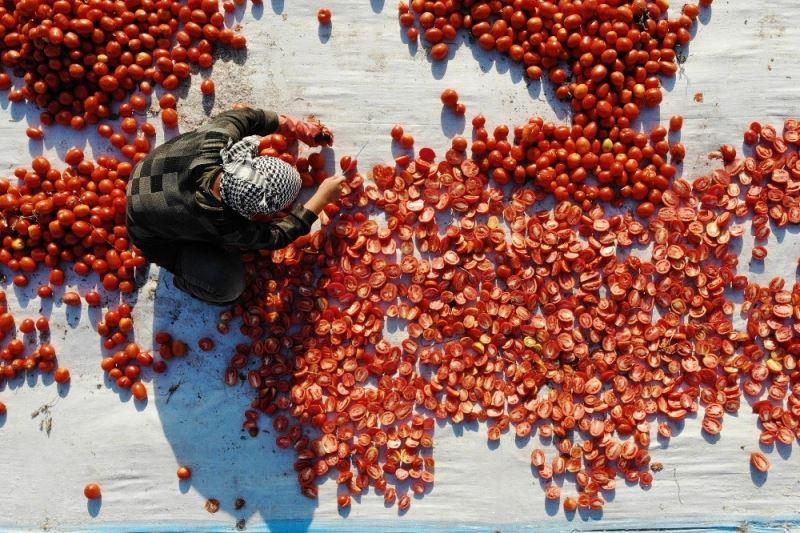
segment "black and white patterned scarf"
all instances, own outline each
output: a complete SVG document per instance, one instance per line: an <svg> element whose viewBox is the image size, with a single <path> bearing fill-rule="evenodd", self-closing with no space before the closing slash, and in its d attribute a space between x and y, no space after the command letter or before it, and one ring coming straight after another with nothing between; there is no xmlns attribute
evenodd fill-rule
<svg viewBox="0 0 800 533"><path fill-rule="evenodd" d="M258 214L269 214L282 210L294 201L299 193L302 183L301 177L295 168L279 158L262 156L256 157L260 140L260 136L249 136L231 144L220 152L223 164L223 171L220 188L222 200L230 207L246 218L250 218Z"/></svg>

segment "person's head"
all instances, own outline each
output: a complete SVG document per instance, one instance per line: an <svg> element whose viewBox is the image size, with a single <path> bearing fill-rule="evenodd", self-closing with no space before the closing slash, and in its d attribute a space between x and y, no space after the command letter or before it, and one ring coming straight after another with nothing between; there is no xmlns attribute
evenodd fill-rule
<svg viewBox="0 0 800 533"><path fill-rule="evenodd" d="M243 216L249 218L261 214L270 214L284 209L294 201L299 193L302 183L299 173L293 166L278 158L262 156L249 160L238 161L233 165L224 165L220 185L220 193L224 203Z"/></svg>

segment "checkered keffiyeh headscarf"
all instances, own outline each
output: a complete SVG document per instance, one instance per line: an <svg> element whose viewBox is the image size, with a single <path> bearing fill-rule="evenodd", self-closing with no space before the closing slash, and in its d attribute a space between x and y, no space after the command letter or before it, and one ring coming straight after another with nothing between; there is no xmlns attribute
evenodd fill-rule
<svg viewBox="0 0 800 533"><path fill-rule="evenodd" d="M223 172L220 188L222 201L243 216L249 218L258 214L270 214L281 210L288 206L299 194L302 182L300 175L296 169L281 159L273 157L256 157L260 138L256 136L248 136L236 143L232 143L220 152L223 164Z"/></svg>

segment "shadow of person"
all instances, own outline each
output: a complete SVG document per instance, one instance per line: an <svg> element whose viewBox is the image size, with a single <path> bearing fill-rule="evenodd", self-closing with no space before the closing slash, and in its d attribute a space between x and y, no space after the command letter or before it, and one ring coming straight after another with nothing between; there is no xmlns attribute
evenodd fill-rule
<svg viewBox="0 0 800 533"><path fill-rule="evenodd" d="M152 299L152 333L166 331L189 345L189 352L184 359L170 359L166 373L153 376L154 397L150 400L157 410L166 437L176 458L176 469L181 465L191 467L192 477L186 482L175 481L179 490L185 493L190 486L204 498L218 500L220 510L229 513L237 520L263 520L269 530L307 531L318 503L301 495L293 465L297 457L292 449L283 450L276 446L270 418L263 416L260 421L261 433L254 439L242 428L243 414L255 395L246 380L233 388L223 382L224 372L236 343L245 341L232 321L231 333L224 335L217 333L216 325L221 307L205 304L174 288L172 274L162 270L141 290L140 307L148 306L146 299ZM213 338L216 346L206 353L197 348L197 340L206 336Z"/></svg>

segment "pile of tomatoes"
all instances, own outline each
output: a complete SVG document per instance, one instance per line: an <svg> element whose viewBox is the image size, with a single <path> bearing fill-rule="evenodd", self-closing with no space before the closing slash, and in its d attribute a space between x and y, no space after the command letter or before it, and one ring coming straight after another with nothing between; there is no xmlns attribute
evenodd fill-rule
<svg viewBox="0 0 800 533"><path fill-rule="evenodd" d="M545 77L554 85L557 98L569 102L572 114L569 125L543 124L541 120L519 126L514 144L507 140L509 129L495 130L492 135L476 123L478 142L473 144L473 155L498 183L533 181L560 200L570 198L587 209L598 200L610 201L634 198L639 204L640 217L651 215L685 155L685 147L674 139L667 139L667 130L659 125L648 135L630 128L643 109L658 106L662 100L661 77L673 77L679 69L680 47L688 44L702 7L709 7L712 0L703 0L700 5L686 4L677 18L667 18L668 1L660 0L558 2L522 0L512 2L461 0L413 0L410 5L402 1L399 6L400 22L414 41L421 32L434 60L444 59L461 29L469 32L483 50L499 52L524 65L530 81ZM679 131L683 119L676 117L670 122L670 131Z"/></svg>
<svg viewBox="0 0 800 533"><path fill-rule="evenodd" d="M156 85L172 92L191 75L192 64L206 69L214 63L213 53L217 43L241 49L247 45L245 37L224 26L224 16L218 0L145 0L133 3L120 0L56 1L22 0L0 8L0 60L3 66L22 78L24 86L9 90L8 99L13 102L31 101L43 109L40 118L42 124L68 125L78 130L111 118L121 102L143 112L148 105L146 101ZM177 126L177 115L173 107L162 105L164 123L171 128ZM0 75L0 89L9 89L12 84L8 74L3 71ZM41 139L41 128L30 128L29 136ZM226 1L222 6L227 12L235 10L234 3Z"/></svg>
<svg viewBox="0 0 800 533"><path fill-rule="evenodd" d="M661 467L650 456L651 439L670 440L674 422L701 412L703 432L719 434L726 414L738 412L743 394L759 415L760 442L792 444L800 433L800 327L800 286L788 287L781 277L762 287L737 271L745 220L753 221L753 260L765 261L770 225L800 224L799 121L787 120L782 131L753 122L743 136L754 152L742 158L731 145L720 146L721 167L690 182L677 176L686 149L677 139L683 120L678 116L645 134L632 127L642 108L660 104L660 76L675 75L680 45L686 44L701 7L687 3L679 17L668 20L666 1L500 2L416 0L400 7L400 20L414 40L422 28L434 59L444 59L459 29L469 30L483 49L495 49L524 64L531 80L546 76L574 111L570 124L554 124L537 117L488 131L484 116L473 117L474 140L456 137L441 158L429 147L361 175L350 157L340 161L347 178L341 200L321 213L321 227L281 250L242 253L249 284L239 303L219 314L219 334L237 329L244 338L232 354L223 382L233 387L244 375L255 396L244 414L243 430L256 437L264 415L270 416L278 447L293 449L301 493L315 498L319 481L336 472L341 507L371 486L404 511L434 483L433 434L436 420L485 422L490 441L512 431L521 440L537 434L551 441L551 449L533 448L530 461L550 500L561 499L565 479L574 480L575 489L563 497L564 512L604 507L604 495L623 480L649 486ZM50 298L70 267L77 275L99 274L103 290L64 294L66 305L102 305L104 294L134 291L133 271L146 261L129 243L124 223L126 180L149 149L154 126L135 117L147 109L154 83L172 91L190 75L190 62L209 67L215 42L244 47L244 38L225 28L217 0L142 0L132 12L125 2L106 0L84 2L24 0L0 9L0 60L23 78L24 86L7 93L11 102L26 99L43 107L42 124L94 125L121 153L88 161L77 148L67 152L62 170L40 156L0 184L0 261L14 273L13 283L24 287L41 264L50 269L49 282L38 288L39 297ZM132 308L124 303L106 310L96 329L109 353L100 364L118 386L144 401L143 368L163 373L169 359L186 355L189 346L165 332L158 333L154 351L130 341ZM0 351L0 379L13 379L25 371L56 372L56 382L69 380L69 371L56 365L54 348L46 342L27 355L22 339L12 338ZM306 187L326 178L323 154L296 155L286 138L276 134L262 140L260 151L297 165ZM159 102L166 125L177 125L176 97L168 92ZM1 294L0 337L13 336L15 322ZM15 326L25 336L48 330L45 317ZM414 138L397 125L390 134L403 148L413 148ZM457 114L467 111L450 89L440 99ZM389 323L406 333L396 343L385 334ZM754 468L768 470L769 460L754 453ZM734 328L735 312L747 315L746 329ZM198 348L213 351L214 339L204 336ZM11 77L1 73L0 89L11 89ZM119 110L119 128L103 122ZM556 204L549 210L540 202L552 196ZM92 486L86 497L100 497L99 487ZM744 303L737 309L732 296L738 292Z"/></svg>
<svg viewBox="0 0 800 533"><path fill-rule="evenodd" d="M565 199L550 210L535 207L546 194L525 185L515 186L509 195L461 150L451 149L438 162L430 148L403 167L375 166L369 184L352 174L337 217L285 249L245 256L252 281L243 303L224 313L223 325L236 315L253 343L240 345L227 373L229 386L238 383L237 372L254 359L261 365L247 376L256 394L243 426L256 435L260 413L272 415L279 447L294 447L301 492L314 497L317 482L335 468L348 494L359 494L371 485L393 503L400 488L422 495L434 478L427 430L437 420L487 422L490 441L511 430L519 439L537 434L553 440L553 456L534 448L531 459L550 499L560 499L564 475L575 474L577 494L563 500L565 511L604 506L603 491L613 491L619 479L650 486L658 464L651 465L650 445L654 432L662 441L671 438L673 422L702 412L704 433L719 434L725 413L737 413L742 397L769 396L753 406L761 419L761 443L797 439L800 405L799 338L795 322L800 316L800 286L787 289L781 277L762 288L737 272L738 258L734 247L745 234L741 221L768 209L777 224L798 223L800 199L788 182L799 177L796 121L787 119L782 136L772 127L755 124L755 155L739 159L728 144L719 149L723 166L691 183L680 178L665 186L660 208L646 223L630 213L610 215L598 204L587 211ZM743 292L747 331L734 329L732 292ZM408 338L394 345L383 332L388 321L402 324ZM653 250L642 255L633 248L649 245ZM366 213L383 214L385 225Z"/></svg>

